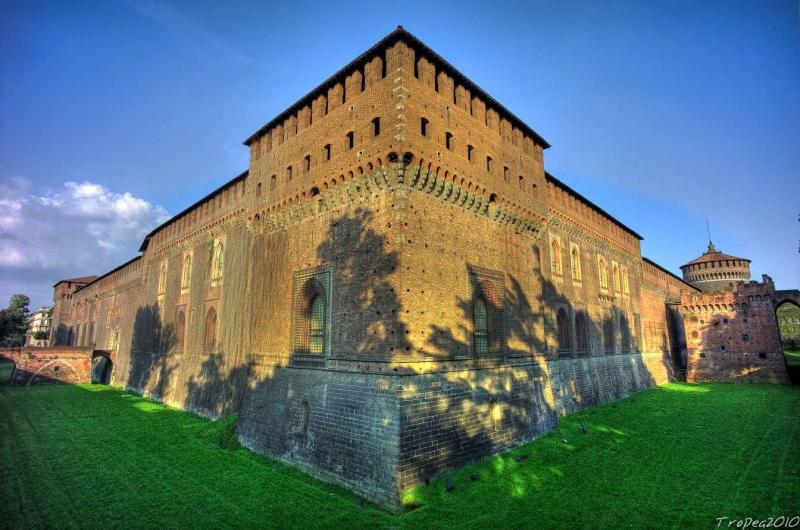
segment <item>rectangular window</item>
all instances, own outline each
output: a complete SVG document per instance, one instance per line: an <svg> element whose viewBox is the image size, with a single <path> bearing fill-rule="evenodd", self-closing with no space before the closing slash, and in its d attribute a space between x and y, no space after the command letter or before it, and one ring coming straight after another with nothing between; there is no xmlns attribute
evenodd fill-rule
<svg viewBox="0 0 800 530"><path fill-rule="evenodd" d="M354 145L354 133L353 131L346 133L346 141L347 149L353 149Z"/></svg>
<svg viewBox="0 0 800 530"><path fill-rule="evenodd" d="M425 137L426 136L428 135L429 123L429 122L425 117L421 118L421 135Z"/></svg>
<svg viewBox="0 0 800 530"><path fill-rule="evenodd" d="M310 171L311 167L311 155L309 154L304 157L304 169L306 172Z"/></svg>
<svg viewBox="0 0 800 530"><path fill-rule="evenodd" d="M486 168L487 172L492 173L493 169L493 160L491 156L487 156L486 161Z"/></svg>
<svg viewBox="0 0 800 530"><path fill-rule="evenodd" d="M325 157L326 161L329 161L331 158L331 144L326 144L324 147L325 153Z"/></svg>
<svg viewBox="0 0 800 530"><path fill-rule="evenodd" d="M472 145L467 145L467 157L470 162L474 161L473 160L474 153L474 149Z"/></svg>
<svg viewBox="0 0 800 530"><path fill-rule="evenodd" d="M372 119L373 131L373 136L379 136L381 131L380 126L380 117L376 117Z"/></svg>
<svg viewBox="0 0 800 530"><path fill-rule="evenodd" d="M508 183L509 179L510 170L509 169L507 166L504 166L503 171L503 178L506 183Z"/></svg>
<svg viewBox="0 0 800 530"><path fill-rule="evenodd" d="M453 148L453 137L452 133L446 131L445 136L445 146L448 150L452 150Z"/></svg>
<svg viewBox="0 0 800 530"><path fill-rule="evenodd" d="M290 181L292 178L293 169L292 166L288 166L286 170L286 175L287 181Z"/></svg>

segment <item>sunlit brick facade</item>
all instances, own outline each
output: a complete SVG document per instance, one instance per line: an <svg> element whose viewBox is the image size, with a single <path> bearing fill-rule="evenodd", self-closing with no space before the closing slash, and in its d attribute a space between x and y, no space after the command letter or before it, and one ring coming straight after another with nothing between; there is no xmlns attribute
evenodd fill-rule
<svg viewBox="0 0 800 530"><path fill-rule="evenodd" d="M250 169L154 230L143 243L140 256L75 292L70 305L78 343L116 351L113 383L210 416L239 412L238 436L245 445L342 484L385 506L398 507L402 491L440 472L554 430L558 414L618 398L669 380L685 366L686 349L679 309L682 294L700 291L640 255L641 237L543 169L548 142L408 32L399 28L248 138Z"/></svg>

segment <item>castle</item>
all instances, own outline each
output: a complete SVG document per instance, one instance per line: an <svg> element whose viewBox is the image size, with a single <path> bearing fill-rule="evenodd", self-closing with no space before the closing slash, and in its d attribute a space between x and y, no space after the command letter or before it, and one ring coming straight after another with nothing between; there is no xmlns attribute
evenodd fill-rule
<svg viewBox="0 0 800 530"><path fill-rule="evenodd" d="M745 284L746 260L736 259L724 270L706 268L714 260L688 263L681 279L641 255L641 236L544 170L546 140L410 33L399 27L245 140L250 150L250 168L147 234L138 256L100 277L75 279L56 284L52 345L68 344L112 352L111 383L211 417L239 413L238 437L243 444L351 488L375 502L397 508L404 490L448 469L555 430L558 415L684 377L696 380L719 376L702 342L708 327L727 331L717 338L715 354L747 352L752 373L777 382L786 376L774 362L781 348L766 331L766 296L775 294L771 283ZM715 282L736 284L723 294L705 290Z"/></svg>

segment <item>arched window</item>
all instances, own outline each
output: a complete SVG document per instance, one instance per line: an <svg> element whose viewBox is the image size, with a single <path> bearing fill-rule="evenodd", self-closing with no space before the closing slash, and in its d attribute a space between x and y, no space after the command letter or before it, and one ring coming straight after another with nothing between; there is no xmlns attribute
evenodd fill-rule
<svg viewBox="0 0 800 530"><path fill-rule="evenodd" d="M379 136L381 131L380 118L381 117L376 117L372 119L373 132L373 136Z"/></svg>
<svg viewBox="0 0 800 530"><path fill-rule="evenodd" d="M423 117L422 116L420 123L420 127L421 127L420 131L422 136L426 136L428 135L429 125L429 120Z"/></svg>
<svg viewBox="0 0 800 530"><path fill-rule="evenodd" d="M299 432L303 434L307 432L309 423L310 409L308 401L304 400L301 405L300 415L299 422Z"/></svg>
<svg viewBox="0 0 800 530"><path fill-rule="evenodd" d="M474 327L474 347L476 356L488 353L488 340L489 336L488 321L488 315L485 301L481 295L475 300L473 309Z"/></svg>
<svg viewBox="0 0 800 530"><path fill-rule="evenodd" d="M474 162L474 147L471 145L467 145L467 157L468 161L473 162Z"/></svg>
<svg viewBox="0 0 800 530"><path fill-rule="evenodd" d="M614 326L611 319L607 317L604 321L603 326L603 337L604 349L606 353L612 353L616 350L615 345Z"/></svg>
<svg viewBox="0 0 800 530"><path fill-rule="evenodd" d="M571 351L571 333L569 319L568 315L565 309L559 308L557 312L556 322L558 347L558 351L561 353L567 353Z"/></svg>
<svg viewBox="0 0 800 530"><path fill-rule="evenodd" d="M216 349L217 315L215 308L209 308L206 314L204 329L204 342L203 340L204 351L208 352L212 352Z"/></svg>
<svg viewBox="0 0 800 530"><path fill-rule="evenodd" d="M628 272L627 268L623 268L622 271L622 287L623 293L628 294L629 294L629 279Z"/></svg>
<svg viewBox="0 0 800 530"><path fill-rule="evenodd" d="M322 295L316 295L311 302L310 309L309 338L309 352L315 354L321 354L324 352L325 338L324 334L325 328L325 303Z"/></svg>
<svg viewBox="0 0 800 530"><path fill-rule="evenodd" d="M589 352L589 332L588 319L584 311L579 311L576 315L576 349L579 354L584 354Z"/></svg>
<svg viewBox="0 0 800 530"><path fill-rule="evenodd" d="M181 287L185 289L189 287L191 275L192 255L188 253L184 256L184 261L183 266L181 282Z"/></svg>
<svg viewBox="0 0 800 530"><path fill-rule="evenodd" d="M448 150L452 150L453 148L453 137L452 133L446 131L445 136L445 146Z"/></svg>
<svg viewBox="0 0 800 530"><path fill-rule="evenodd" d="M184 346L185 324L185 313L182 308L178 308L176 313L175 328L175 336L174 340L175 344L175 350L179 353L183 353Z"/></svg>
<svg viewBox="0 0 800 530"><path fill-rule="evenodd" d="M166 263L162 263L160 267L158 281L158 294L163 294L165 291L166 285L167 267Z"/></svg>
<svg viewBox="0 0 800 530"><path fill-rule="evenodd" d="M613 263L612 266L613 275L614 287L615 292L620 292L621 288L621 283L619 267L616 263Z"/></svg>
<svg viewBox="0 0 800 530"><path fill-rule="evenodd" d="M563 274L562 258L561 253L561 249L558 239L553 239L551 243L551 269L554 274L559 275Z"/></svg>
<svg viewBox="0 0 800 530"><path fill-rule="evenodd" d="M499 353L502 349L501 303L491 282L485 280L479 282L476 287L473 304L473 333L474 353L478 355Z"/></svg>
<svg viewBox="0 0 800 530"><path fill-rule="evenodd" d="M621 339L621 348L623 352L628 352L631 348L631 337L630 330L627 319L624 314L620 314L619 323Z"/></svg>
<svg viewBox="0 0 800 530"><path fill-rule="evenodd" d="M608 277L607 264L605 260L602 256L598 256L598 271L600 287L601 289L606 290L608 289Z"/></svg>
<svg viewBox="0 0 800 530"><path fill-rule="evenodd" d="M324 289L321 283L315 278L310 278L305 282L301 295L301 303L295 345L296 349L301 353L320 355L326 353L326 337L327 303Z"/></svg>
<svg viewBox="0 0 800 530"><path fill-rule="evenodd" d="M212 261L212 280L216 281L222 279L224 271L224 246L222 240L217 240L214 246Z"/></svg>
<svg viewBox="0 0 800 530"><path fill-rule="evenodd" d="M581 268L580 257L578 247L572 246L570 250L570 256L571 274L572 280L577 281L581 281Z"/></svg>

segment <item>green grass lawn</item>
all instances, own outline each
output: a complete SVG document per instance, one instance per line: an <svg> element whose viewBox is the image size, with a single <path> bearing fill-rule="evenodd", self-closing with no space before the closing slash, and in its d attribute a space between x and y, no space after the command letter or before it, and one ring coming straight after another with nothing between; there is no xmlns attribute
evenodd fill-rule
<svg viewBox="0 0 800 530"><path fill-rule="evenodd" d="M354 494L322 483L285 466L237 447L230 438L232 419L210 422L106 386L1 387L0 395L0 527L156 527L160 528L277 527L399 528L646 527L714 528L718 517L761 517L800 514L800 388L787 386L706 384L674 384L643 392L631 398L562 418L559 431L505 454L494 456L448 475L455 489L445 493L444 478L407 494L407 502L418 507L396 517L372 506L360 507ZM582 421L589 432L580 435L578 428Z"/></svg>
<svg viewBox="0 0 800 530"><path fill-rule="evenodd" d="M11 378L13 374L14 369L14 365L13 361L6 359L0 359L0 385L4 385L10 383Z"/></svg>
<svg viewBox="0 0 800 530"><path fill-rule="evenodd" d="M784 349L784 353L787 363L791 367L795 367L800 366L800 349Z"/></svg>

